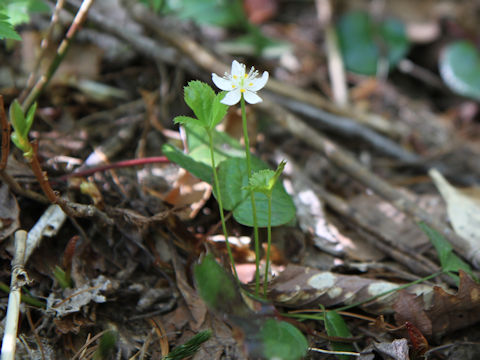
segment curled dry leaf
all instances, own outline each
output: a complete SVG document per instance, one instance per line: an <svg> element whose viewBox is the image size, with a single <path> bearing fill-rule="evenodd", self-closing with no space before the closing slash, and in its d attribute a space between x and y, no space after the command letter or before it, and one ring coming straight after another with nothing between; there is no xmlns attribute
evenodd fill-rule
<svg viewBox="0 0 480 360"><path fill-rule="evenodd" d="M480 285L474 281L464 272L460 270L460 285L457 293L453 294L438 286L431 286L423 284L413 285L402 291L396 291L360 306L363 310L377 315L394 313L397 323L402 326L407 320L416 327L426 336L441 336L446 333L467 327L480 321ZM348 275L343 275L290 264L272 283L269 293L270 298L279 305L296 308L316 306L322 304L328 308L343 305L348 305L364 301L390 290L397 288L401 285L391 282Z"/></svg>
<svg viewBox="0 0 480 360"><path fill-rule="evenodd" d="M476 187L461 189L453 186L435 169L430 169L429 174L433 180L437 188L446 202L448 215L452 226L456 233L462 237L465 241L465 245L469 250L465 252L470 254L469 259L476 265L480 264L480 188Z"/></svg>

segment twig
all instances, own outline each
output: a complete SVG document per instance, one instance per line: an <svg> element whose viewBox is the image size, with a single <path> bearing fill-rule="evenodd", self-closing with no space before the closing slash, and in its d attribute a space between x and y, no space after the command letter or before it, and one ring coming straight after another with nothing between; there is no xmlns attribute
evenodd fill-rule
<svg viewBox="0 0 480 360"><path fill-rule="evenodd" d="M6 168L7 164L10 146L10 124L7 119L4 106L3 96L0 94L0 121L2 134L1 139L2 139L1 150L0 171L2 171Z"/></svg>
<svg viewBox="0 0 480 360"><path fill-rule="evenodd" d="M60 12L64 5L64 0L57 0L54 11L53 11L48 29L41 43L40 48L40 53L36 57L35 64L33 69L28 78L26 86L19 97L19 101L22 102L25 98L34 85L35 76L38 72L41 61L44 57L48 49L49 43L52 39L53 30L58 22Z"/></svg>
<svg viewBox="0 0 480 360"><path fill-rule="evenodd" d="M347 136L353 138L364 141L374 148L379 152L406 163L417 163L421 161L421 158L415 154L408 151L390 139L381 135L370 128L364 126L349 118L329 113L317 107L282 96L273 96L276 104L281 104L290 110L312 119L310 122L313 127L319 129L326 128L343 136Z"/></svg>
<svg viewBox="0 0 480 360"><path fill-rule="evenodd" d="M64 38L58 47L56 55L46 72L38 80L31 90L22 104L22 108L25 113L28 110L35 100L44 89L53 76L61 62L65 56L73 38L85 19L89 9L93 3L93 0L84 0Z"/></svg>
<svg viewBox="0 0 480 360"><path fill-rule="evenodd" d="M72 177L86 177L98 172L102 172L111 169L121 168L126 167L139 166L147 164L158 163L169 163L170 161L164 156L159 156L155 157L150 157L135 159L125 160L113 163L95 167L90 168L64 175L55 179L54 181L64 181Z"/></svg>
<svg viewBox="0 0 480 360"><path fill-rule="evenodd" d="M15 359L15 355L17 334L21 295L21 287L29 283L30 281L27 273L24 268L25 244L26 244L27 232L23 230L18 230L15 234L15 251L12 263L12 270L10 291L6 319L5 329L1 351L1 360L11 360Z"/></svg>
<svg viewBox="0 0 480 360"><path fill-rule="evenodd" d="M458 253L473 264L475 268L480 269L480 252L473 252L469 243L467 242L444 223L420 208L400 191L393 187L380 177L372 173L362 165L352 156L336 144L310 127L299 119L293 114L276 104L271 103L269 100L264 98L264 101L257 105L263 110L271 114L274 120L297 137L306 143L319 151L331 162L336 166L389 202L399 210L412 216L415 221L423 221L441 233L453 246Z"/></svg>
<svg viewBox="0 0 480 360"><path fill-rule="evenodd" d="M339 49L338 38L335 28L332 24L332 6L330 0L316 0L315 2L319 21L325 32L325 39L328 61L328 67L332 90L334 102L341 107L345 107L348 103L348 94L343 60Z"/></svg>

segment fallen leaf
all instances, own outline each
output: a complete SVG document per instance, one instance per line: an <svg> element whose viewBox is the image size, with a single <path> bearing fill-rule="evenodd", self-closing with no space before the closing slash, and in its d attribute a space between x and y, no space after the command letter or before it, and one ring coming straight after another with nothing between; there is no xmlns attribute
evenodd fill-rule
<svg viewBox="0 0 480 360"><path fill-rule="evenodd" d="M448 215L452 226L456 233L462 237L466 243L465 245L469 247L468 253L472 254L469 258L474 260L480 256L480 188L476 187L460 189L453 186L435 169L431 169L429 173L439 191L446 202Z"/></svg>
<svg viewBox="0 0 480 360"><path fill-rule="evenodd" d="M269 298L279 305L295 308L311 307L321 304L328 308L343 305L349 305L361 302L366 302L358 307L365 311L377 315L395 314L397 324L402 325L408 321L420 330L425 336L439 337L447 333L468 327L480 321L480 285L470 278L464 271L460 270L460 285L457 293L453 294L438 286L432 286L424 284L416 284L402 290L395 291L371 301L372 297L397 288L402 284L356 276L336 274L331 272L293 265L288 265L286 270L273 280L269 289Z"/></svg>

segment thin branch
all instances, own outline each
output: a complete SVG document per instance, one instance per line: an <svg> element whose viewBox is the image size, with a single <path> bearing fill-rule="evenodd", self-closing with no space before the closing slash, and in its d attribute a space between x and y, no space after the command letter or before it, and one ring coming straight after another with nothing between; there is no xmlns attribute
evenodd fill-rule
<svg viewBox="0 0 480 360"><path fill-rule="evenodd" d="M53 76L65 56L73 38L83 22L85 21L89 9L93 3L94 0L84 0L64 38L58 47L56 55L46 72L38 80L31 90L22 104L23 111L26 112L46 86Z"/></svg>

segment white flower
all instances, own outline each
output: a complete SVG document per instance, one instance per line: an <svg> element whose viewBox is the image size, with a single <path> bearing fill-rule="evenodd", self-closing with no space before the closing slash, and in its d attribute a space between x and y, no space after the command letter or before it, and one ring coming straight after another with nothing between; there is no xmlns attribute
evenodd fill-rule
<svg viewBox="0 0 480 360"><path fill-rule="evenodd" d="M269 77L269 73L265 71L260 79L258 76L260 74L252 67L248 75L246 72L246 66L234 60L232 63L231 74L225 73L223 78L214 73L212 75L212 79L216 86L227 93L221 102L222 103L230 106L238 103L243 95L245 101L251 104L255 104L260 102L263 100L255 93L266 85Z"/></svg>

